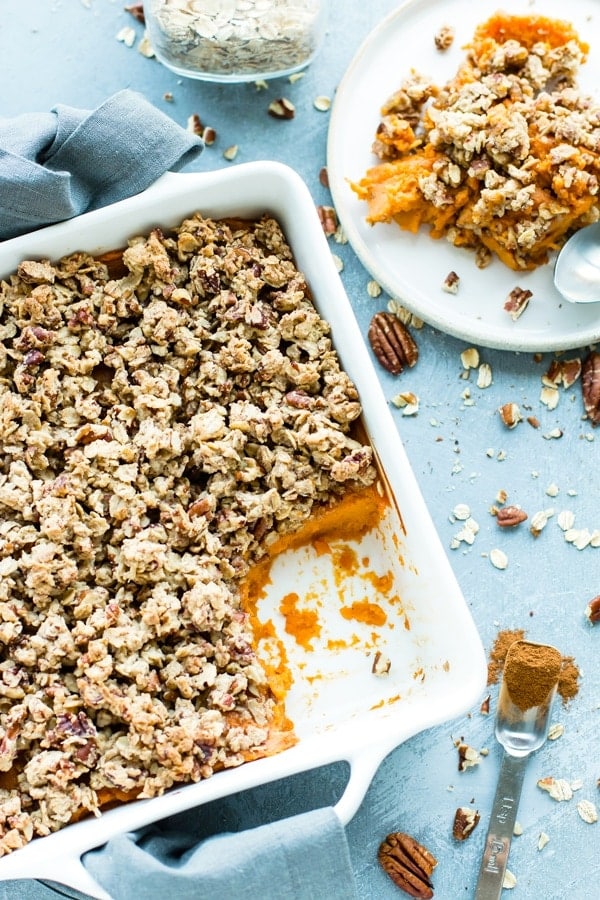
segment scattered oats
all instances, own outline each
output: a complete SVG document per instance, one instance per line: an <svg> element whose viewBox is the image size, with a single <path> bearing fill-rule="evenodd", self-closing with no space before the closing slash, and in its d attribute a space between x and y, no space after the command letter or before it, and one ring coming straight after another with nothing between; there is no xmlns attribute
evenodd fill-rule
<svg viewBox="0 0 600 900"><path fill-rule="evenodd" d="M502 461L506 460L507 456L507 452L504 450L499 450L496 457L498 461Z"/></svg>
<svg viewBox="0 0 600 900"><path fill-rule="evenodd" d="M589 432L584 435L584 436L587 441L591 442L595 440L595 435L591 432Z"/></svg>
<svg viewBox="0 0 600 900"><path fill-rule="evenodd" d="M424 320L415 314L411 314L410 323L413 328L419 330L424 326Z"/></svg>
<svg viewBox="0 0 600 900"><path fill-rule="evenodd" d="M573 792L575 792L579 790L583 787L583 781L580 779L574 779L570 784L570 786Z"/></svg>
<svg viewBox="0 0 600 900"><path fill-rule="evenodd" d="M595 530L591 533L590 544L591 547L596 548L600 547L600 529L593 529Z"/></svg>
<svg viewBox="0 0 600 900"><path fill-rule="evenodd" d="M562 429L557 427L548 432L543 435L544 439L558 439L562 437L563 433Z"/></svg>
<svg viewBox="0 0 600 900"><path fill-rule="evenodd" d="M223 151L223 157L228 161L233 161L236 157L238 153L238 145L231 145Z"/></svg>
<svg viewBox="0 0 600 900"><path fill-rule="evenodd" d="M484 747L480 749L480 755L483 757L487 757L489 754L489 749Z"/></svg>
<svg viewBox="0 0 600 900"><path fill-rule="evenodd" d="M464 407L471 407L475 405L475 400L469 396L467 395L463 402Z"/></svg>
<svg viewBox="0 0 600 900"><path fill-rule="evenodd" d="M537 470L533 470L531 473L531 477L535 479L536 479L539 477L539 473Z"/></svg>
<svg viewBox="0 0 600 900"><path fill-rule="evenodd" d="M554 514L554 508L543 510L537 512L533 515L531 520L530 531L533 536L537 537L546 526L549 520Z"/></svg>
<svg viewBox="0 0 600 900"><path fill-rule="evenodd" d="M559 390L555 387L543 386L540 395L540 400L549 410L553 410L557 407L559 400Z"/></svg>
<svg viewBox="0 0 600 900"><path fill-rule="evenodd" d="M546 488L545 492L548 496L552 497L556 497L559 493L559 489L557 485L553 483L552 483Z"/></svg>
<svg viewBox="0 0 600 900"><path fill-rule="evenodd" d="M116 40L123 43L128 47L133 47L136 39L136 32L134 28L128 26L124 26L116 35Z"/></svg>
<svg viewBox="0 0 600 900"><path fill-rule="evenodd" d="M450 542L449 547L450 545L450 549L455 550L460 548L461 544L459 540L455 537L453 537Z"/></svg>
<svg viewBox="0 0 600 900"><path fill-rule="evenodd" d="M497 548L491 550L489 555L490 561L495 568L502 570L506 569L508 564L508 556L501 550Z"/></svg>
<svg viewBox="0 0 600 900"><path fill-rule="evenodd" d="M513 829L513 835L516 836L521 836L523 833L523 828L520 822L516 820Z"/></svg>
<svg viewBox="0 0 600 900"><path fill-rule="evenodd" d="M575 519L575 516L573 512L569 510L563 510L558 513L557 519L557 523L561 529L565 532L570 531L573 527Z"/></svg>
<svg viewBox="0 0 600 900"><path fill-rule="evenodd" d="M577 496L577 491L573 489L568 489L567 491L567 495L570 496Z"/></svg>
<svg viewBox="0 0 600 900"><path fill-rule="evenodd" d="M465 369L478 368L480 359L479 352L476 347L471 347L462 351L460 355L461 363Z"/></svg>
<svg viewBox="0 0 600 900"><path fill-rule="evenodd" d="M454 536L456 540L461 541L469 545L472 545L479 530L479 525L472 517L468 517L464 522L461 530Z"/></svg>
<svg viewBox="0 0 600 900"><path fill-rule="evenodd" d="M155 57L155 53L148 35L145 31L138 45L137 49L140 54L146 58L151 59Z"/></svg>
<svg viewBox="0 0 600 900"><path fill-rule="evenodd" d="M382 289L380 284L375 280L370 280L367 285L367 291L368 295L372 298L376 298L380 296Z"/></svg>
<svg viewBox="0 0 600 900"><path fill-rule="evenodd" d="M590 543L592 535L587 528L578 531L573 541L569 541L579 550L584 550ZM571 534L573 530L565 532L565 540L567 540L567 535Z"/></svg>
<svg viewBox="0 0 600 900"><path fill-rule="evenodd" d="M468 520L471 514L470 508L467 504L459 503L453 508L452 513L454 519L462 521Z"/></svg>
<svg viewBox="0 0 600 900"><path fill-rule="evenodd" d="M547 737L549 741L553 741L558 739L563 736L564 732L564 726L559 723L554 723L549 728Z"/></svg>
<svg viewBox="0 0 600 900"><path fill-rule="evenodd" d="M548 793L550 797L558 802L572 800L573 793L569 782L563 778L556 779L552 777L546 777L537 781L537 786Z"/></svg>
<svg viewBox="0 0 600 900"><path fill-rule="evenodd" d="M453 465L451 472L451 474L459 474L463 469L463 465L458 459Z"/></svg>
<svg viewBox="0 0 600 900"><path fill-rule="evenodd" d="M172 93L170 92L165 92L163 95L163 99L167 102L172 102L174 101L174 97Z"/></svg>
<svg viewBox="0 0 600 900"><path fill-rule="evenodd" d="M438 420L434 418L430 418L429 422L430 426L435 427L440 427L441 425L442 424Z"/></svg>
<svg viewBox="0 0 600 900"><path fill-rule="evenodd" d="M508 494L506 490L504 489L500 489L497 494L496 496L496 500L497 502L502 504L506 503L506 502L508 498Z"/></svg>
<svg viewBox="0 0 600 900"><path fill-rule="evenodd" d="M598 821L598 815L596 807L594 803L588 800L582 800L577 803L577 810L583 821L589 824L592 824Z"/></svg>
<svg viewBox="0 0 600 900"><path fill-rule="evenodd" d="M341 224L339 224L335 231L333 235L333 239L337 244L342 245L348 243L348 239L346 234Z"/></svg>
<svg viewBox="0 0 600 900"><path fill-rule="evenodd" d="M328 96L320 95L313 100L313 105L316 110L324 112L329 110L331 106L331 100Z"/></svg>
<svg viewBox="0 0 600 900"><path fill-rule="evenodd" d="M477 384L478 388L484 389L488 387L492 384L492 371L490 365L487 363L482 363L479 367L478 371Z"/></svg>
<svg viewBox="0 0 600 900"><path fill-rule="evenodd" d="M493 457L495 453L494 448L489 448L485 451L487 457L491 458Z"/></svg>
<svg viewBox="0 0 600 900"><path fill-rule="evenodd" d="M398 318L405 324L410 324L411 315L410 311L396 300L392 298L389 301L387 305L387 310Z"/></svg>
<svg viewBox="0 0 600 900"><path fill-rule="evenodd" d="M296 73L292 73L288 78L288 81L292 84L293 84L300 80L305 76L305 72L294 72Z"/></svg>
<svg viewBox="0 0 600 900"><path fill-rule="evenodd" d="M467 386L461 394L461 398L465 401L471 399L471 392L470 387Z"/></svg>
<svg viewBox="0 0 600 900"><path fill-rule="evenodd" d="M256 80L254 83L255 87L257 91L268 90L268 83L264 80Z"/></svg>
<svg viewBox="0 0 600 900"><path fill-rule="evenodd" d="M344 266L343 260L338 256L335 254L331 254L336 268L339 273L343 270Z"/></svg>
<svg viewBox="0 0 600 900"><path fill-rule="evenodd" d="M546 846L550 839L546 832L542 831L539 836L538 841L537 848L540 852Z"/></svg>
<svg viewBox="0 0 600 900"><path fill-rule="evenodd" d="M508 869L506 869L503 879L502 888L510 890L514 888L517 883L517 879L515 875Z"/></svg>
<svg viewBox="0 0 600 900"><path fill-rule="evenodd" d="M412 392L401 392L391 399L392 404L398 408L402 409L405 416L415 415L419 409L419 398Z"/></svg>

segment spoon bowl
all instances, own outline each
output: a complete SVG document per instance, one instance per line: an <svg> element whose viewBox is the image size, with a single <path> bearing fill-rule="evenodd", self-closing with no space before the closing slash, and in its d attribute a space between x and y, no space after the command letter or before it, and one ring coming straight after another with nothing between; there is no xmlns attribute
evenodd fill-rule
<svg viewBox="0 0 600 900"><path fill-rule="evenodd" d="M528 755L544 745L547 735L552 704L556 692L561 665L561 654L555 647L526 641L515 641L510 647L505 660L504 675L499 694L495 728L496 738L504 749L474 900L498 900L501 894ZM534 682L537 690L532 694L529 689ZM514 690L520 681L523 691Z"/></svg>
<svg viewBox="0 0 600 900"><path fill-rule="evenodd" d="M576 231L559 251L554 270L554 283L556 288L563 297L572 303L583 303L600 302L600 221Z"/></svg>

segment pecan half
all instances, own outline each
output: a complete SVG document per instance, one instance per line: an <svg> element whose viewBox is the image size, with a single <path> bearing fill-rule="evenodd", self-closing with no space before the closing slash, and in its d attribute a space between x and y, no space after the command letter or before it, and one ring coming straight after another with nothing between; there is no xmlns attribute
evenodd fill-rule
<svg viewBox="0 0 600 900"><path fill-rule="evenodd" d="M378 849L378 859L382 867L397 886L411 896L423 900L430 900L433 896L433 888L430 877L437 863L437 859L428 850L409 835L402 832L390 833Z"/></svg>
<svg viewBox="0 0 600 900"><path fill-rule="evenodd" d="M584 408L587 416L594 426L600 424L600 352L595 351L591 351L583 362L581 373L582 393Z"/></svg>
<svg viewBox="0 0 600 900"><path fill-rule="evenodd" d="M394 314L386 312L378 312L372 318L368 332L368 338L374 354L382 366L392 374L397 375L407 366L412 367L417 363L419 353L417 345L406 327Z"/></svg>
<svg viewBox="0 0 600 900"><path fill-rule="evenodd" d="M525 511L519 507L514 505L510 505L498 509L496 513L496 519L499 526L504 528L509 527L514 527L527 519L528 517Z"/></svg>

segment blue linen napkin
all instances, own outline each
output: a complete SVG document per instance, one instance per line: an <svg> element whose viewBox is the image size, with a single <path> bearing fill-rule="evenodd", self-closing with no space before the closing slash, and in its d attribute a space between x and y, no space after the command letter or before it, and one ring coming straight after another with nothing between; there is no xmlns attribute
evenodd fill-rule
<svg viewBox="0 0 600 900"><path fill-rule="evenodd" d="M141 192L166 171L181 169L202 151L203 143L200 138L180 126L136 92L126 89L115 93L93 111L78 109L60 104L47 113L25 113L10 119L0 118L0 241L109 204Z"/></svg>
<svg viewBox="0 0 600 900"><path fill-rule="evenodd" d="M358 900L345 831L334 809L325 807L236 833L226 832L198 840L198 809L163 820L137 832L116 836L105 845L85 854L83 862L89 872L114 900L163 900L168 897L184 900L315 900ZM0 900L55 900L59 897L84 898L82 894L66 887L33 881L17 881L0 885Z"/></svg>

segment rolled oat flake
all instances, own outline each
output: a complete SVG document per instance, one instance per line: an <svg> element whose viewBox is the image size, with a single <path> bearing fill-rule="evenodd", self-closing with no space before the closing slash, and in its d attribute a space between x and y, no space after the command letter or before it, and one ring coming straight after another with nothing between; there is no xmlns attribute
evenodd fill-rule
<svg viewBox="0 0 600 900"><path fill-rule="evenodd" d="M144 4L147 30L156 56L165 65L179 75L211 81L240 81L259 80L290 74L303 68L310 62L319 47L325 30L326 0L149 0Z"/></svg>

